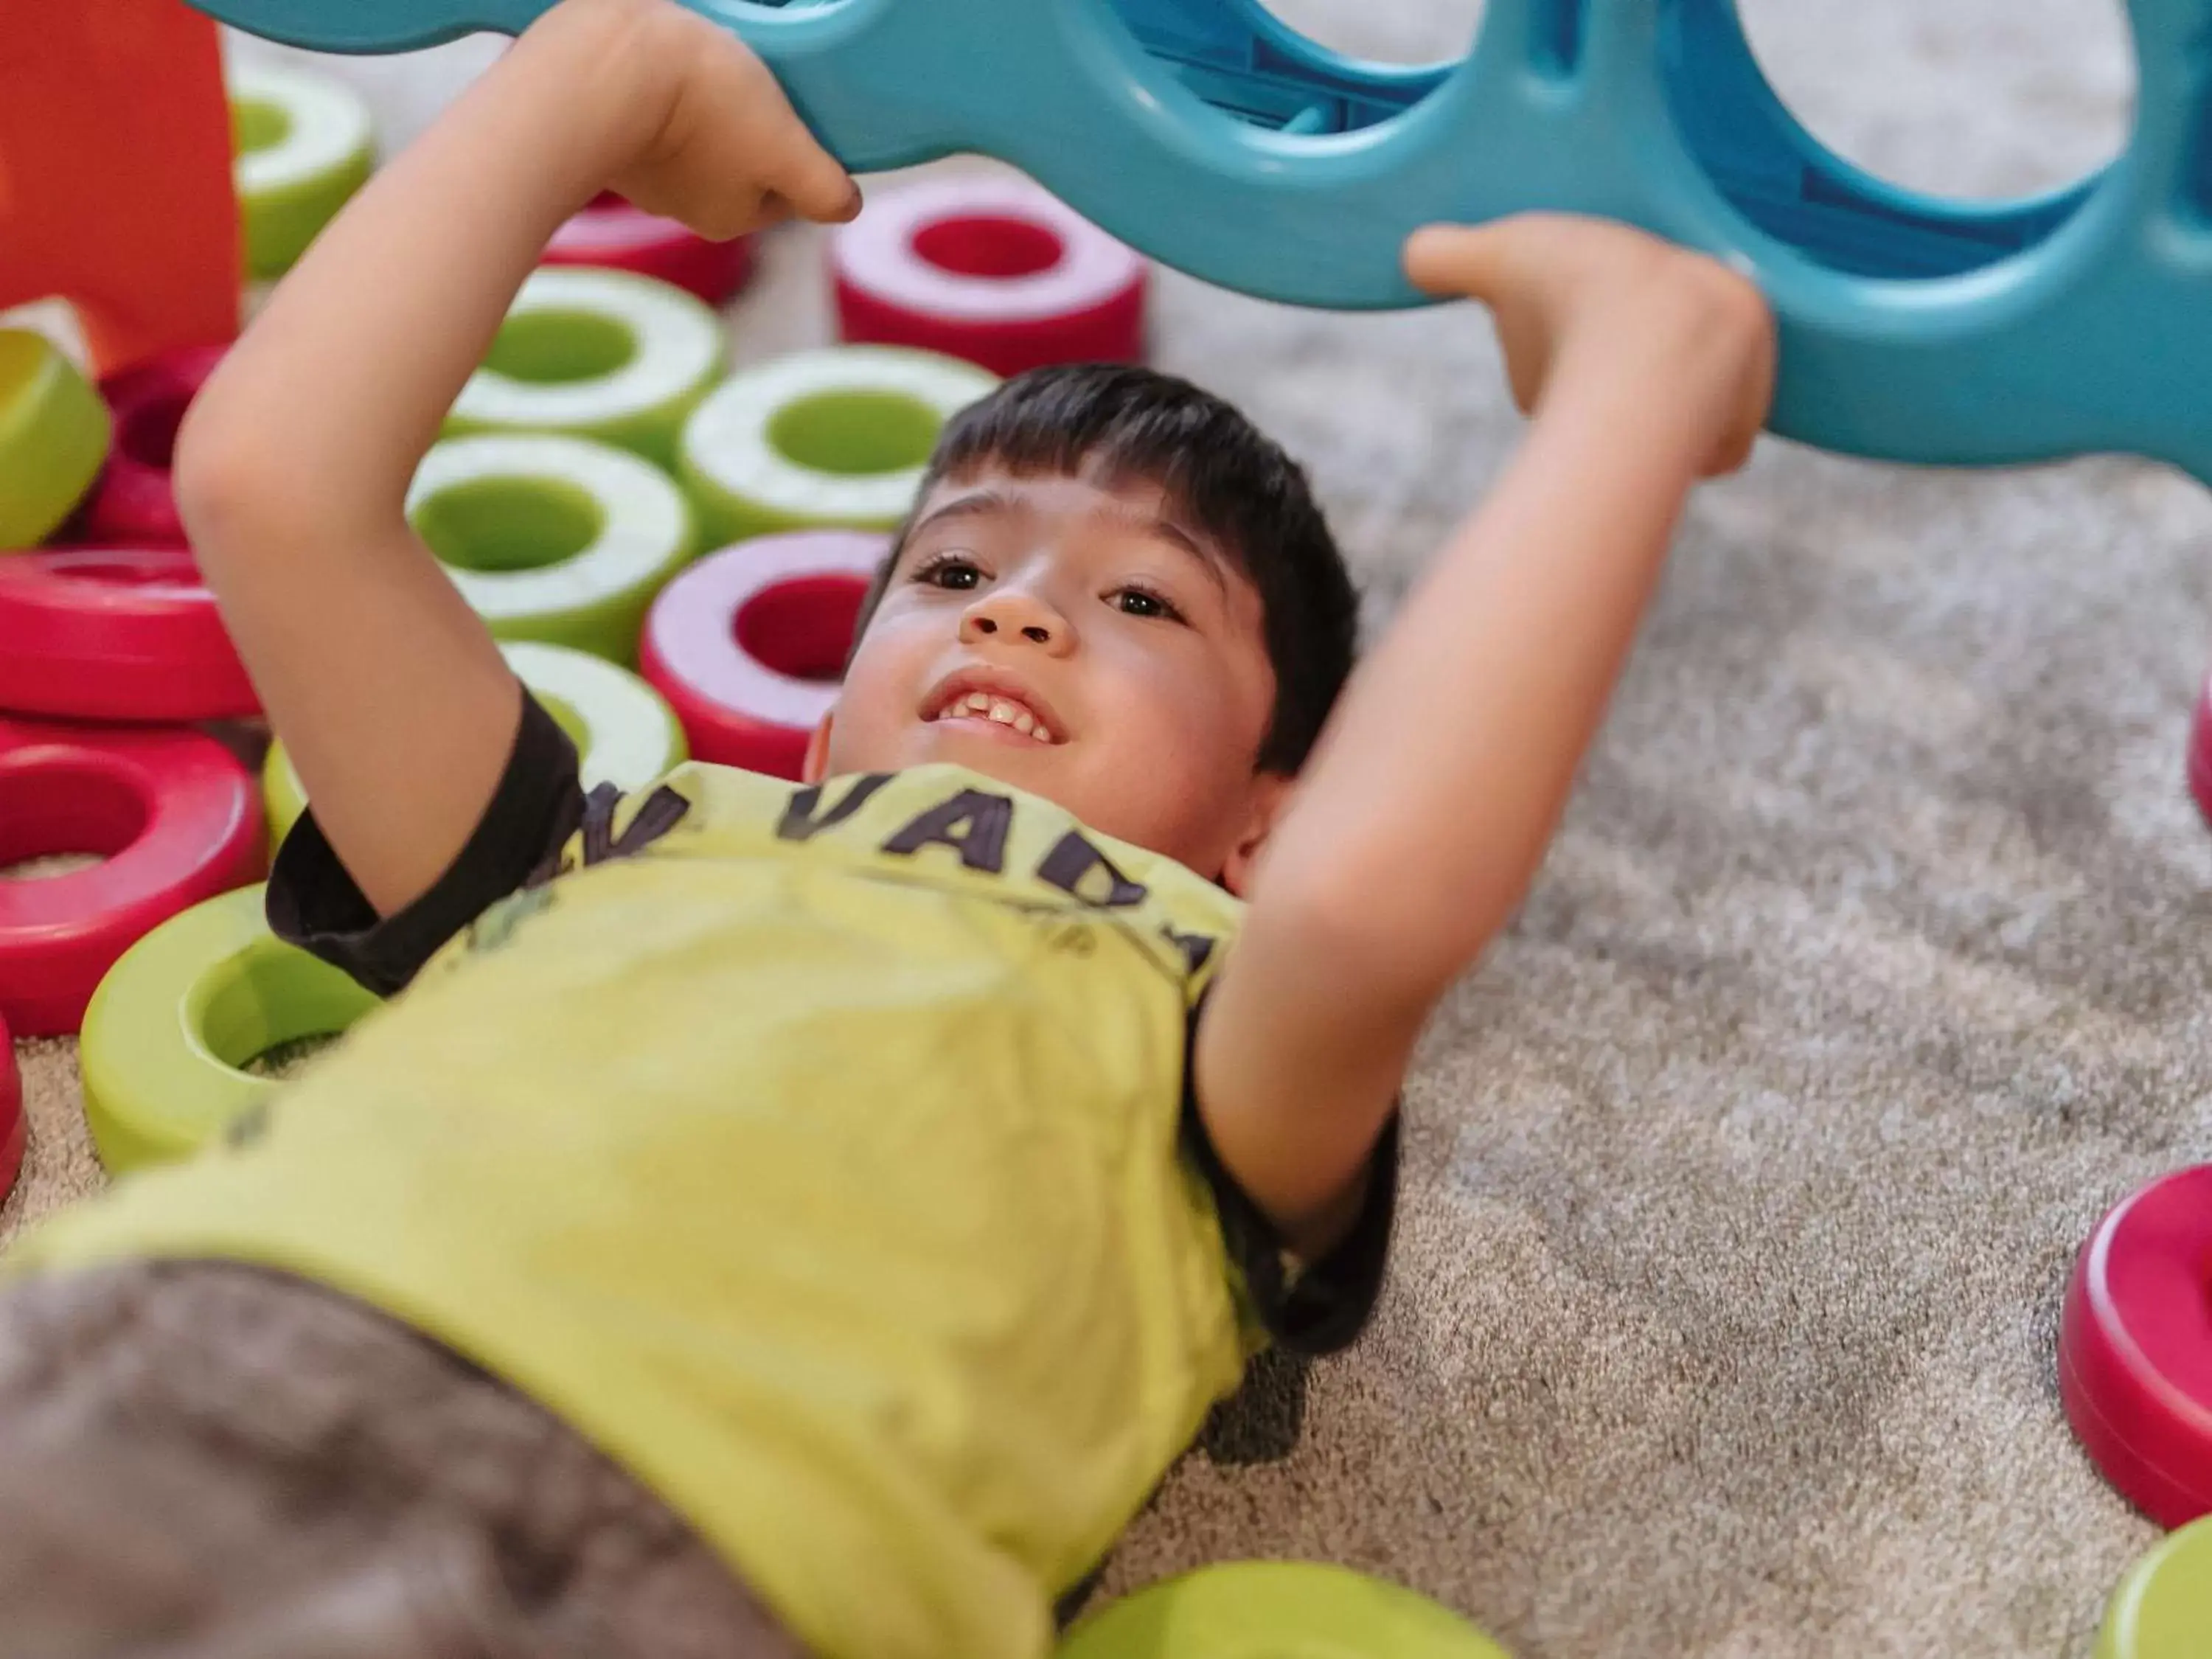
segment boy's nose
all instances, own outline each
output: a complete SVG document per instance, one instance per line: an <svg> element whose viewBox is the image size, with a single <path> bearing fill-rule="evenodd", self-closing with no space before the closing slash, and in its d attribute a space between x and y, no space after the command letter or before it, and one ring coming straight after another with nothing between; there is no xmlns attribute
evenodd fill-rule
<svg viewBox="0 0 2212 1659"><path fill-rule="evenodd" d="M998 588L980 599L963 613L961 632L963 642L973 644L988 638L1010 643L1018 639L1044 647L1052 654L1060 654L1069 647L1072 631L1064 617L1042 599L1018 588Z"/></svg>

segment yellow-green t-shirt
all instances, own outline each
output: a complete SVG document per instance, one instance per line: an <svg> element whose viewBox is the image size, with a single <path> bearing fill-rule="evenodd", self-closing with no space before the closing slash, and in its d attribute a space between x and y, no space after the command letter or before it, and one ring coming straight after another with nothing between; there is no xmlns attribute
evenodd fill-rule
<svg viewBox="0 0 2212 1659"><path fill-rule="evenodd" d="M625 801L575 788L573 752L533 703L493 811L444 884L411 912L379 924L306 819L278 865L270 914L335 960L426 957L410 985L215 1152L131 1179L38 1235L27 1255L45 1268L147 1255L245 1259L288 1268L378 1305L502 1376L566 1419L681 1510L824 1659L1035 1659L1050 1645L1050 1599L1100 1559L1270 1326L1347 1340L1371 1304L1389 1217L1388 1174L1348 1263L1284 1285L1276 1255L1195 1134L1184 1085L1190 1020L1238 925L1237 901L1171 861L1091 833L1052 804L946 766L800 787L698 764ZM542 856L517 823L550 823Z"/></svg>

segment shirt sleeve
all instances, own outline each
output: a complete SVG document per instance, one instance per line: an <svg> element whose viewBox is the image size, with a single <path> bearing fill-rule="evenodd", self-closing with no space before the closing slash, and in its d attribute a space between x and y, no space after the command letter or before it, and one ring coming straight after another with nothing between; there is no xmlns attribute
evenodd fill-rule
<svg viewBox="0 0 2212 1659"><path fill-rule="evenodd" d="M381 919L323 836L310 805L287 836L274 862L264 902L267 920L276 936L334 965L377 995L389 996L407 986L433 955L491 905L550 871L581 820L584 802L576 749L540 703L526 689L516 736L504 772L478 824L450 867L428 890L404 908Z"/></svg>
<svg viewBox="0 0 2212 1659"><path fill-rule="evenodd" d="M1198 1106L1194 1066L1198 1012L1194 1010L1186 1048L1182 1136L1188 1153L1212 1190L1231 1266L1241 1274L1255 1313L1274 1343L1285 1351L1317 1357L1338 1352L1355 1342L1369 1322L1382 1290L1395 1209L1401 1133L1399 1112L1394 1110L1371 1156L1363 1208L1345 1237L1327 1258L1294 1268L1284 1239L1262 1210L1239 1186L1212 1144Z"/></svg>

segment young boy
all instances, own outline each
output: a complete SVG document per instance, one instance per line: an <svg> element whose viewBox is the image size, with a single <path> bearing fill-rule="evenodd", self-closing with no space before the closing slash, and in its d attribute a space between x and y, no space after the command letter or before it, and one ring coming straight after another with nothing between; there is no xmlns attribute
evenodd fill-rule
<svg viewBox="0 0 2212 1659"><path fill-rule="evenodd" d="M581 794L569 745L522 690L401 513L408 478L551 229L603 185L724 236L784 215L847 217L859 197L742 46L661 0L566 0L343 215L284 285L192 411L179 483L205 569L314 804L279 856L268 902L277 928L397 999L215 1153L123 1185L39 1236L0 1313L0 1608L17 1658L495 1656L1032 1659L1050 1644L1052 1598L1096 1563L1265 1336L1315 1351L1349 1341L1376 1295L1393 1200L1395 1093L1425 1016L1505 921L1534 871L1693 482L1742 459L1770 395L1772 326L1756 291L1719 267L1619 228L1553 218L1421 234L1407 252L1415 281L1492 307L1533 435L1333 713L1352 647L1353 595L1298 470L1218 402L1140 370L1066 370L1013 383L951 428L798 786L697 765L627 799Z"/></svg>

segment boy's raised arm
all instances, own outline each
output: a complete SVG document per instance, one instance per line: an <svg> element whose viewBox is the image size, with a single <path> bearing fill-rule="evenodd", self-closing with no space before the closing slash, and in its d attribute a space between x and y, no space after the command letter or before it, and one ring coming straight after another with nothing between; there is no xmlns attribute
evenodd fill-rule
<svg viewBox="0 0 2212 1659"><path fill-rule="evenodd" d="M1756 289L1717 264L1616 225L1532 216L1479 230L1431 229L1408 245L1408 270L1429 291L1476 297L1492 307L1518 401L1537 416L1518 456L1409 598L1387 637L1356 674L1255 872L1248 922L1202 1018L1195 1060L1200 1107L1223 1162L1302 1251L1326 1249L1356 1212L1368 1157L1390 1111L1419 1031L1436 1001L1505 924L1535 872L1628 651L1688 493L1698 478L1740 465L1764 419L1772 387L1773 323Z"/></svg>
<svg viewBox="0 0 2212 1659"><path fill-rule="evenodd" d="M830 220L858 210L858 189L794 116L769 72L732 34L665 0L565 0L532 27L419 142L379 173L309 250L197 399L179 434L176 476L183 517L273 726L285 742L328 841L372 904L387 915L428 890L467 842L498 781L520 718L520 690L485 629L405 520L403 501L415 469L555 229L593 195L610 185L715 238L741 234L788 212Z"/></svg>

